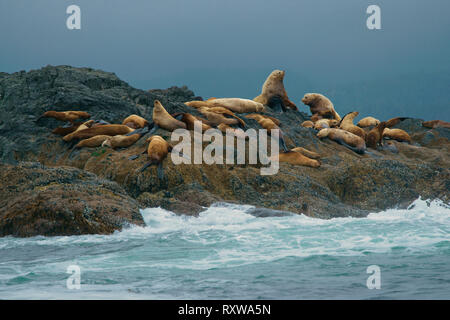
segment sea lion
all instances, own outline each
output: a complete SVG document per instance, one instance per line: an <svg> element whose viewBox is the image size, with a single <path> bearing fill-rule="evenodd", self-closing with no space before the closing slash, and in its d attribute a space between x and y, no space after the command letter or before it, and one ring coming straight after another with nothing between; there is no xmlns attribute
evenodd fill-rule
<svg viewBox="0 0 450 320"><path fill-rule="evenodd" d="M160 180L163 180L164 176L162 165L162 161L167 157L168 153L172 151L172 146L160 136L154 135L147 139L148 145L146 152L148 156L149 162L140 169L140 172L144 171L145 169L151 165L156 164L158 165L157 173Z"/></svg>
<svg viewBox="0 0 450 320"><path fill-rule="evenodd" d="M249 114L244 116L244 117L258 121L264 118L272 120L275 124L279 126L281 125L281 121L274 117L268 116L269 115L256 114L252 113L254 114Z"/></svg>
<svg viewBox="0 0 450 320"><path fill-rule="evenodd" d="M90 138L82 140L75 145L75 148L90 147L96 147L101 146L104 141L108 138L110 138L110 136L106 135L97 135Z"/></svg>
<svg viewBox="0 0 450 320"><path fill-rule="evenodd" d="M298 152L294 151L286 151L288 152L283 152L278 155L278 161L281 162L285 162L289 163L293 165L298 165L307 166L315 168L320 167L320 163L318 160L312 159ZM273 156L269 158L273 161L277 159Z"/></svg>
<svg viewBox="0 0 450 320"><path fill-rule="evenodd" d="M109 125L103 125L82 130L77 131L71 134L70 133L70 137L66 136L63 139L66 141L70 141L74 139L84 139L99 135L106 135L111 136L123 134L127 134L132 132L136 130L124 125L114 124Z"/></svg>
<svg viewBox="0 0 450 320"><path fill-rule="evenodd" d="M315 93L308 93L304 95L301 101L306 105L310 107L311 114L317 114L323 117L330 117L339 121L342 119L335 110L332 102L328 98L321 94Z"/></svg>
<svg viewBox="0 0 450 320"><path fill-rule="evenodd" d="M317 130L320 130L324 128L333 128L339 126L339 121L334 119L320 119L314 123L313 128Z"/></svg>
<svg viewBox="0 0 450 320"><path fill-rule="evenodd" d="M279 70L274 70L267 78L263 84L261 94L252 100L262 104L270 106L274 103L270 100L274 97L281 99L281 104L284 112L286 107L294 110L298 110L295 104L291 101L289 99L283 83L285 71Z"/></svg>
<svg viewBox="0 0 450 320"><path fill-rule="evenodd" d="M90 120L83 123L79 126L78 126L76 130L71 133L64 136L63 139L63 140L67 142L72 140L76 133L89 128L92 126L95 121L94 120Z"/></svg>
<svg viewBox="0 0 450 320"><path fill-rule="evenodd" d="M296 147L290 150L293 151L298 152L307 157L313 159L318 159L321 157L320 154L317 153L306 149L302 147Z"/></svg>
<svg viewBox="0 0 450 320"><path fill-rule="evenodd" d="M422 122L422 126L428 128L438 128L436 127L450 128L450 122L446 122L441 120L432 120L430 121L426 121Z"/></svg>
<svg viewBox="0 0 450 320"><path fill-rule="evenodd" d="M197 116L187 113L177 113L172 115L174 118L178 119L186 124L188 130L194 130L195 122L197 121L201 122L202 132L204 132L207 130L213 128L209 125L209 121Z"/></svg>
<svg viewBox="0 0 450 320"><path fill-rule="evenodd" d="M80 123L75 123L68 126L58 127L53 130L52 133L55 134L59 135L64 136L73 132L82 124Z"/></svg>
<svg viewBox="0 0 450 320"><path fill-rule="evenodd" d="M312 128L314 127L314 123L313 122L308 120L309 121L306 121L302 122L301 126L307 128Z"/></svg>
<svg viewBox="0 0 450 320"><path fill-rule="evenodd" d="M122 147L124 148L128 147L132 145L137 141L138 141L141 136L141 134L137 133L129 135L122 135L108 136L106 137L108 138L103 141L102 146L107 146L114 149Z"/></svg>
<svg viewBox="0 0 450 320"><path fill-rule="evenodd" d="M82 111L64 111L60 112L56 111L47 111L36 120L37 121L42 118L44 117L49 118L53 118L62 121L74 123L77 120L82 119L86 119L90 118L90 114L86 112Z"/></svg>
<svg viewBox="0 0 450 320"><path fill-rule="evenodd" d="M238 128L238 129L230 127L226 124L222 123L217 126L217 128L225 134L229 133L228 132L236 137L236 138L245 140L247 137L243 130Z"/></svg>
<svg viewBox="0 0 450 320"><path fill-rule="evenodd" d="M390 128L395 125L402 121L406 120L407 119L411 119L408 117L395 117L397 118L388 119L390 120L386 121L386 125L385 126L386 128Z"/></svg>
<svg viewBox="0 0 450 320"><path fill-rule="evenodd" d="M239 124L243 128L247 127L246 126L245 122L231 111L226 108L222 107L201 107L196 109L205 116L210 123L212 125L216 126L222 123L230 125Z"/></svg>
<svg viewBox="0 0 450 320"><path fill-rule="evenodd" d="M354 125L353 121L356 116L358 116L359 112L355 111L347 114L343 117L339 125L339 128L347 131L357 135L364 139L365 140L366 133L363 129L359 127Z"/></svg>
<svg viewBox="0 0 450 320"><path fill-rule="evenodd" d="M276 129L280 130L279 131L279 140L280 144L282 147L286 152L290 150L288 149L284 138L284 133L271 119L263 117L257 122L265 129L266 129L269 135L271 134L271 130Z"/></svg>
<svg viewBox="0 0 450 320"><path fill-rule="evenodd" d="M364 128L378 125L380 122L381 121L375 118L370 116L362 119L357 123L357 126Z"/></svg>
<svg viewBox="0 0 450 320"><path fill-rule="evenodd" d="M411 138L409 134L405 131L401 129L395 129L385 128L383 131L382 136L383 138L387 138L386 137L390 139L402 142L406 142L411 143Z"/></svg>
<svg viewBox="0 0 450 320"><path fill-rule="evenodd" d="M179 128L186 129L186 124L174 118L168 113L159 100L155 100L154 102L153 115L153 123L157 126L169 131L173 131Z"/></svg>
<svg viewBox="0 0 450 320"><path fill-rule="evenodd" d="M215 106L219 106L224 107L236 113L260 112L263 112L265 109L263 104L249 99L235 98L215 98L213 99L208 99L207 102Z"/></svg>
<svg viewBox="0 0 450 320"><path fill-rule="evenodd" d="M379 123L379 124L369 131L369 132L366 136L366 141L367 147L371 148L376 149L378 145L382 146L382 136L383 132L386 127L386 121L385 123L384 121Z"/></svg>
<svg viewBox="0 0 450 320"><path fill-rule="evenodd" d="M317 137L322 138L328 137L330 139L336 141L336 142L345 146L355 152L360 154L364 154L366 149L366 145L364 140L360 137L354 134L344 130L335 128L326 128L321 130L317 133Z"/></svg>
<svg viewBox="0 0 450 320"><path fill-rule="evenodd" d="M123 120L122 124L125 125L126 125L134 129L143 128L149 125L149 122L145 119L135 114L132 114Z"/></svg>

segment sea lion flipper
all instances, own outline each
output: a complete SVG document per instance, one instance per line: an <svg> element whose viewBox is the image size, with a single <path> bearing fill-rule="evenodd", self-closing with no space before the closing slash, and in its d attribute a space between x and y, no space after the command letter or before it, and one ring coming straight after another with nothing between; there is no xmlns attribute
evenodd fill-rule
<svg viewBox="0 0 450 320"><path fill-rule="evenodd" d="M154 163L151 162L149 162L143 166L139 171L140 172L142 172Z"/></svg>
<svg viewBox="0 0 450 320"><path fill-rule="evenodd" d="M162 162L160 162L157 167L157 175L159 179L159 180L163 180L164 178L164 172Z"/></svg>
<svg viewBox="0 0 450 320"><path fill-rule="evenodd" d="M290 151L287 146L285 142L285 138L284 140L283 136L280 135L279 140L281 145L285 151L286 152Z"/></svg>
<svg viewBox="0 0 450 320"><path fill-rule="evenodd" d="M274 96L270 98L268 102L268 106L272 109L276 111L282 112L286 112L287 110L282 98L278 96Z"/></svg>

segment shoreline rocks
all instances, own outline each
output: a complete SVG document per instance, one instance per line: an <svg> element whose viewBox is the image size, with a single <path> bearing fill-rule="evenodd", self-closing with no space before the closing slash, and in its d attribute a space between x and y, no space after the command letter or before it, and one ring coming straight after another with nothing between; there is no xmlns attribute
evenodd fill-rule
<svg viewBox="0 0 450 320"><path fill-rule="evenodd" d="M168 157L164 162L165 179L158 180L155 167L150 167L143 173L138 172L146 161L145 155L131 162L128 157L143 151L147 134L134 145L124 150L113 150L105 147L74 149L50 131L63 124L53 119L36 119L49 108L61 111L71 109L87 111L96 118L119 124L129 114L137 114L151 121L154 99L160 100L169 113L186 111L197 115L196 110L185 105L185 101L201 99L186 87L150 90L146 91L133 88L113 74L94 69L65 66L48 66L39 70L1 75L0 80L0 109L2 116L0 123L0 176L14 176L10 181L1 181L5 201L0 212L0 235L12 234L21 236L41 233L45 235L94 233L110 233L121 228L127 223L143 225L143 220L137 208L160 206L179 214L197 215L213 203L226 202L251 205L269 210L297 213L319 218L347 217L364 217L369 213L400 206L405 207L419 197L450 202L450 129L442 128L430 129L422 127L422 119L407 119L394 127L406 130L414 141L410 144L392 141L393 148L384 151L370 150L370 154L360 155L328 139L318 140L313 129L300 127L301 122L310 119L306 113L289 110L285 113L267 112L279 119L289 147L304 147L321 155L321 168L311 168L281 163L279 173L273 176L261 176L259 165L174 165ZM29 176L41 174L45 177L60 176L63 182L37 187L13 171L23 171ZM82 217L84 210L97 213L79 220L69 220L69 216ZM19 197L22 192L30 204L29 215L24 212L25 204ZM54 203L66 203L68 198L73 200L67 212ZM154 133L170 139L170 132L159 129ZM246 119L249 128L259 128L257 121ZM7 225L3 220L5 213L16 217ZM45 166L22 164L23 161L38 162ZM308 107L299 105L299 110L307 111ZM33 211L37 217L32 221ZM76 193L72 199L71 191Z"/></svg>

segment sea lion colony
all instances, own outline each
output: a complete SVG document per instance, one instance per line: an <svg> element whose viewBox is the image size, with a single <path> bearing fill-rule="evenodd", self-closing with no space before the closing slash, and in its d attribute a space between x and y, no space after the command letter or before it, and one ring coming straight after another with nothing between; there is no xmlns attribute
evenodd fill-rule
<svg viewBox="0 0 450 320"><path fill-rule="evenodd" d="M320 166L320 155L309 150L299 147L288 148L285 141L286 136L280 128L281 124L279 120L265 114L266 108L274 109L283 112L289 109L298 110L297 106L289 99L283 83L285 71L274 70L265 81L260 95L251 100L238 98L210 98L205 101L185 101L186 105L196 109L203 117L196 116L189 113L181 113L169 114L159 100L154 101L153 116L152 123L138 115L128 115L121 124L111 124L101 120L87 120L92 116L85 111L47 111L36 120L47 117L67 122L65 126L55 128L52 133L63 136L63 140L70 143L76 142L75 148L107 146L113 148L126 148L134 144L144 135L153 132L156 128L160 127L168 131L173 131L179 128L193 130L195 121L200 121L202 126L202 132L215 127L224 133L229 132L233 133L236 137L245 139L245 135L241 137L242 130L233 126L246 128L246 123L241 117L235 114L246 113L245 118L256 120L262 129L280 129L280 146L284 149L280 154L279 161L316 168ZM407 118L395 118L382 122L370 116L361 119L356 125L352 122L359 112L355 111L349 113L342 117L337 113L330 99L320 93L308 93L300 100L310 108L311 115L310 119L298 125L316 131L319 139L327 138L348 148L359 154L364 154L367 148L379 149L383 147L383 139L389 139L411 143L411 139L406 131L399 129L391 129L391 127ZM158 164L158 169L162 168L161 163L172 148L162 137L153 135L147 139L148 147L145 151L150 161L140 171L152 164ZM449 127L449 123L439 120L423 122L423 126L428 128L441 127ZM138 158L134 156L129 159Z"/></svg>

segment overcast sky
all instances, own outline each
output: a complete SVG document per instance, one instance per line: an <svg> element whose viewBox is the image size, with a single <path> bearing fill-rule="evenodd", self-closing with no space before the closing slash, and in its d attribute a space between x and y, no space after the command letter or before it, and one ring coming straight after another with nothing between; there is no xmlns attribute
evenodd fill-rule
<svg viewBox="0 0 450 320"><path fill-rule="evenodd" d="M95 68L113 72L132 85L143 89L168 87L174 85L187 85L201 96L237 96L251 98L257 95L266 76L274 69L287 70L285 82L290 95L296 103L311 88L320 88L411 74L432 73L450 73L450 1L446 0L250 0L138 0L131 1L115 0L0 0L0 71L7 72L36 69L46 65L69 65ZM366 9L372 3L381 7L382 30L368 30L366 26ZM66 9L71 3L81 7L81 30L68 30L66 26Z"/></svg>

